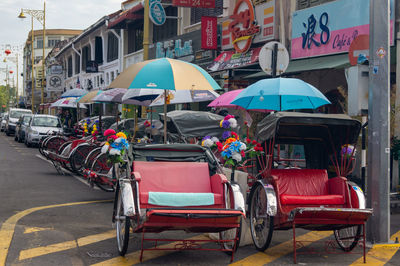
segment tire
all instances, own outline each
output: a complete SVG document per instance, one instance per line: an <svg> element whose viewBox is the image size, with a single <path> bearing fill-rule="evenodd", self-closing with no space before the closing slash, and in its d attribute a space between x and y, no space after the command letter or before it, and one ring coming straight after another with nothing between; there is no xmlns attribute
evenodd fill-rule
<svg viewBox="0 0 400 266"><path fill-rule="evenodd" d="M261 185L257 185L254 192L251 197L250 206L250 227L252 239L255 246L257 250L262 251L266 250L270 244L272 237L273 233L274 217L270 216L266 213L267 205L267 200L266 195L264 189ZM263 217L259 217L261 213Z"/></svg>
<svg viewBox="0 0 400 266"><path fill-rule="evenodd" d="M358 225L346 228L337 230L334 230L334 234L336 241L341 249L346 252L349 252L355 248L360 238L360 237L362 230L362 225Z"/></svg>
<svg viewBox="0 0 400 266"><path fill-rule="evenodd" d="M96 158L92 165L91 170L97 173L104 175L108 174L112 166L113 165L109 162L106 154L99 154ZM114 186L110 186L109 184L105 184L101 182L95 182L96 186L97 186L102 190L107 192L111 192L115 191Z"/></svg>
<svg viewBox="0 0 400 266"><path fill-rule="evenodd" d="M10 136L10 134L8 130L8 129L5 130L6 136Z"/></svg>
<svg viewBox="0 0 400 266"><path fill-rule="evenodd" d="M87 157L86 157L84 165L85 169L91 169L94 161L96 158L101 152L101 147L94 148L96 149L91 150Z"/></svg>
<svg viewBox="0 0 400 266"><path fill-rule="evenodd" d="M19 135L18 138L18 142L21 143L23 142L22 136Z"/></svg>
<svg viewBox="0 0 400 266"><path fill-rule="evenodd" d="M122 193L120 189L119 188L118 195L117 203L116 218L116 231L117 245L118 251L121 256L125 255L127 251L129 240L130 222L130 218L123 215L123 204L121 195Z"/></svg>
<svg viewBox="0 0 400 266"><path fill-rule="evenodd" d="M86 158L90 152L94 147L86 144L84 145L79 145L73 152L70 156L70 164L71 168L75 173L80 174L81 174L82 170L84 167L84 163Z"/></svg>
<svg viewBox="0 0 400 266"><path fill-rule="evenodd" d="M31 144L27 141L29 140L25 139L25 144L29 149L31 146Z"/></svg>
<svg viewBox="0 0 400 266"><path fill-rule="evenodd" d="M18 139L16 131L14 134L14 141L18 142Z"/></svg>

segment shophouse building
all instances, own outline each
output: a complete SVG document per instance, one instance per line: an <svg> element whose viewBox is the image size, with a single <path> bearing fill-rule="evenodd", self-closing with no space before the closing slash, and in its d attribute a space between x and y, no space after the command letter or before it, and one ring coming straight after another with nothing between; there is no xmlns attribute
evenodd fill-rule
<svg viewBox="0 0 400 266"><path fill-rule="evenodd" d="M45 40L43 40L43 30L33 30L34 37L33 42L34 60L33 64L35 91L34 97L35 105L40 104L41 100L41 92L42 84L41 80L43 75L42 70L43 47L44 45L45 58L51 50L61 41L68 40L73 37L81 33L81 30L59 29L46 29L45 32ZM31 32L29 32L27 40L25 43L23 57L23 81L26 98L26 102L27 106L31 106L32 76L32 64L31 53L32 49L31 40Z"/></svg>

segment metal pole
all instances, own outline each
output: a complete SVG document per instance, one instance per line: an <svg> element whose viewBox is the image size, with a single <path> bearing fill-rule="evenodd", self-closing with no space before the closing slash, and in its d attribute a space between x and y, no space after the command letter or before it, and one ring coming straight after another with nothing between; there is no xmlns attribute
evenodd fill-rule
<svg viewBox="0 0 400 266"><path fill-rule="evenodd" d="M31 14L31 23L32 27L31 32L31 58L32 62L31 77L31 99L32 105L31 110L32 108L32 113L34 113L34 93L35 89L34 78L34 39L33 22L33 17Z"/></svg>
<svg viewBox="0 0 400 266"><path fill-rule="evenodd" d="M44 101L44 89L45 71L45 35L46 37L45 28L45 10L46 4L44 0L43 18L43 46L42 53L43 51L42 62L42 72L41 89L41 103L43 108L42 113L44 113L44 105L43 107Z"/></svg>
<svg viewBox="0 0 400 266"><path fill-rule="evenodd" d="M19 92L18 94L19 85L18 78L19 80L18 64L18 52L16 55L16 98L17 108L19 104Z"/></svg>
<svg viewBox="0 0 400 266"><path fill-rule="evenodd" d="M390 152L389 143L389 130L390 126L389 115L389 60L390 56L389 43L389 14L390 0L370 0L370 54L368 118L368 158L367 181L367 206L374 209L374 214L368 221L367 239L373 243L381 243L388 242L390 231L389 187L389 156Z"/></svg>
<svg viewBox="0 0 400 266"><path fill-rule="evenodd" d="M144 0L144 19L143 38L143 61L148 60L149 46L150 43L149 38L150 23L149 18L149 0Z"/></svg>

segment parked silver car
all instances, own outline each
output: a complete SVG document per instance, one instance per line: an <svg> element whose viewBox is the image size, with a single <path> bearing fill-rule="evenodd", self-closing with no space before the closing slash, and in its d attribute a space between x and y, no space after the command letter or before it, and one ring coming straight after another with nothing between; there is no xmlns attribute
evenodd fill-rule
<svg viewBox="0 0 400 266"><path fill-rule="evenodd" d="M29 125L32 116L31 114L27 114L20 117L20 118L16 125L15 134L14 140L19 142L23 142L25 138L26 132L26 130Z"/></svg>
<svg viewBox="0 0 400 266"><path fill-rule="evenodd" d="M60 119L56 116L50 115L33 115L29 124L26 130L25 141L26 146L30 147L34 144L39 144L40 140L54 133L62 133L62 128Z"/></svg>
<svg viewBox="0 0 400 266"><path fill-rule="evenodd" d="M28 109L11 108L9 111L8 117L6 121L5 130L7 136L9 136L15 132L15 130L16 124L20 117L25 114L32 114L32 111Z"/></svg>
<svg viewBox="0 0 400 266"><path fill-rule="evenodd" d="M8 112L4 112L6 113L3 113L3 116L0 123L0 128L1 132L3 132L5 128L7 117L8 119Z"/></svg>

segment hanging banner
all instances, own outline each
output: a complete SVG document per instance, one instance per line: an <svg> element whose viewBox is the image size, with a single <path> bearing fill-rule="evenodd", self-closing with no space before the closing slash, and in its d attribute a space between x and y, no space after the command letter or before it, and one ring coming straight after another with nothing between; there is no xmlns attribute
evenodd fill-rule
<svg viewBox="0 0 400 266"><path fill-rule="evenodd" d="M215 8L215 0L173 0L172 3L173 6L189 7L200 8Z"/></svg>
<svg viewBox="0 0 400 266"><path fill-rule="evenodd" d="M257 48L249 49L249 51L245 53L236 53L235 50L222 52L214 61L211 65L206 68L211 72L242 67L253 64L257 63L259 58L259 54L262 47Z"/></svg>
<svg viewBox="0 0 400 266"><path fill-rule="evenodd" d="M216 50L217 48L217 17L212 17L205 16L201 17L201 48L205 50Z"/></svg>

